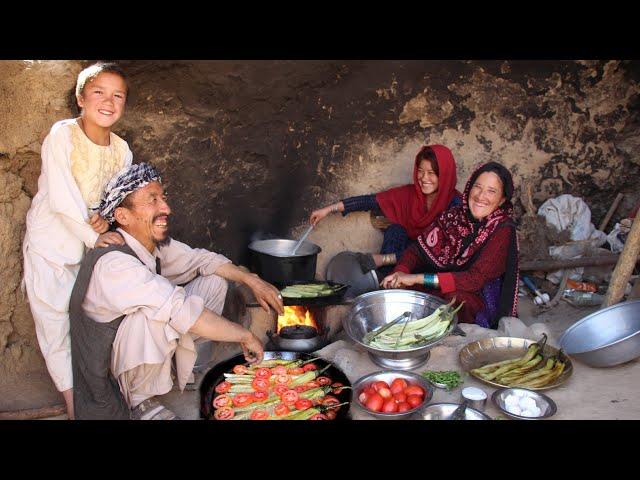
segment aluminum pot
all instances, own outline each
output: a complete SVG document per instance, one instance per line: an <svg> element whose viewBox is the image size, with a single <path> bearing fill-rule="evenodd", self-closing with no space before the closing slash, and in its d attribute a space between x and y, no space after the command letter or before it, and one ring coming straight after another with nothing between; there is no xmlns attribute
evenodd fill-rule
<svg viewBox="0 0 640 480"><path fill-rule="evenodd" d="M314 280L316 275L317 255L321 252L321 248L312 242L304 241L297 250L296 255L290 254L298 241L286 239L270 239L251 242L249 246L251 257L250 263L251 271L257 274L264 280L271 283L283 283L294 280Z"/></svg>
<svg viewBox="0 0 640 480"><path fill-rule="evenodd" d="M593 367L608 367L618 365L634 359L640 356L640 299L621 303L611 306L589 315L566 330L560 339L560 346L565 353Z"/></svg>

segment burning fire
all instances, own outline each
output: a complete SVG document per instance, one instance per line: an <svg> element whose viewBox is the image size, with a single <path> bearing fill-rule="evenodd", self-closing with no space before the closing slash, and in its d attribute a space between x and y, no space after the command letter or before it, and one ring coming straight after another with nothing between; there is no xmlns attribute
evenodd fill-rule
<svg viewBox="0 0 640 480"><path fill-rule="evenodd" d="M303 306L284 306L285 314L277 317L277 332L279 333L283 327L299 325L306 325L318 329L316 322L315 322L311 313L308 309Z"/></svg>

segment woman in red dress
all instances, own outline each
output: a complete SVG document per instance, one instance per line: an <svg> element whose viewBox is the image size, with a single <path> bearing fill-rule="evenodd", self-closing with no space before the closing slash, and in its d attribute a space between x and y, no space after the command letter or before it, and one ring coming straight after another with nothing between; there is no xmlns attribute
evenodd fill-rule
<svg viewBox="0 0 640 480"><path fill-rule="evenodd" d="M491 161L474 171L465 187L462 204L439 215L404 253L393 272L382 281L383 288L409 288L426 291L449 300L455 297L457 303L465 302L458 315L461 322L478 324L488 328L496 328L500 317L517 315L518 258L518 247L511 198L513 194L513 181L510 173L504 166Z"/></svg>

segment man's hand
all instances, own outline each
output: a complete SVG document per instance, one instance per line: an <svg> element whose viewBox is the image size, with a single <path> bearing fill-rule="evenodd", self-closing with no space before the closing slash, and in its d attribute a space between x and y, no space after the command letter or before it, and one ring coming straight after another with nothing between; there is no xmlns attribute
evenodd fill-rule
<svg viewBox="0 0 640 480"><path fill-rule="evenodd" d="M284 308L282 296L277 288L269 283L259 278L259 276L255 274L250 274L245 283L252 291L257 301L264 309L268 314L270 306L280 315L284 315Z"/></svg>
<svg viewBox="0 0 640 480"><path fill-rule="evenodd" d="M260 340L251 332L247 332L246 338L240 342L244 355L245 359L250 363L259 363L263 360L264 354L264 349L262 344Z"/></svg>
<svg viewBox="0 0 640 480"><path fill-rule="evenodd" d="M103 247L110 245L125 245L124 239L120 233L111 231L110 232L102 233L98 238L95 243L94 248Z"/></svg>
<svg viewBox="0 0 640 480"><path fill-rule="evenodd" d="M104 219L97 213L90 218L89 223L95 232L102 234L108 231L109 227L109 223Z"/></svg>
<svg viewBox="0 0 640 480"><path fill-rule="evenodd" d="M413 286L417 283L416 280L420 275L408 274L401 272L395 272L385 277L381 283L381 286L386 289L393 288L400 288Z"/></svg>

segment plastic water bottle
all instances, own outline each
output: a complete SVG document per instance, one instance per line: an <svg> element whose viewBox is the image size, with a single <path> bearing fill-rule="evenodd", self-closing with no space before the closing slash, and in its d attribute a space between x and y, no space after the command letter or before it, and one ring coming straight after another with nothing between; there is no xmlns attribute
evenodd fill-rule
<svg viewBox="0 0 640 480"><path fill-rule="evenodd" d="M591 292L586 292L574 290L565 290L564 297L571 303L577 306L596 306L602 304L604 300L604 296L603 295Z"/></svg>

